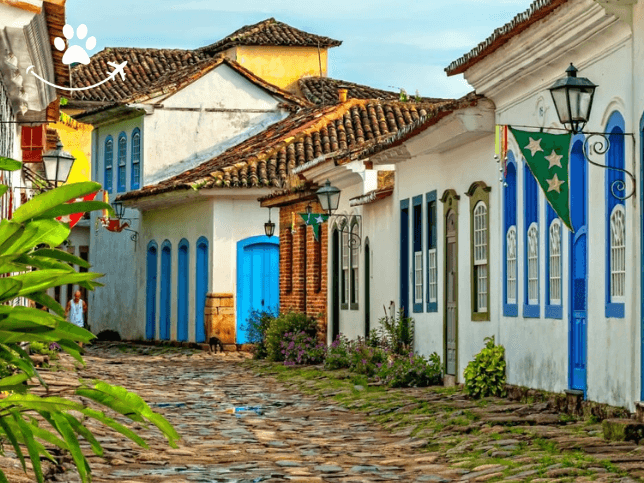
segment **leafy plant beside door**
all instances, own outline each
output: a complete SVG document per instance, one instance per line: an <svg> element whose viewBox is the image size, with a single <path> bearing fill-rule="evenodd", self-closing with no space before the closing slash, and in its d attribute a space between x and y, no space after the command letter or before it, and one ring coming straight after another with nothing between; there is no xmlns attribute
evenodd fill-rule
<svg viewBox="0 0 644 483"><path fill-rule="evenodd" d="M505 396L506 372L505 350L503 346L497 345L496 346L494 336L485 338L486 345L467 366L464 372L465 382L464 387L466 394L474 398L478 398L490 396Z"/></svg>
<svg viewBox="0 0 644 483"><path fill-rule="evenodd" d="M79 442L81 438L88 442L94 454L101 456L104 450L86 425L85 420L94 419L145 448L147 443L134 432L104 412L103 407L143 425L152 424L162 432L173 448L180 436L164 417L152 411L139 395L101 381L82 382L73 395L84 397L91 404L82 404L66 397L42 397L33 393L34 386L46 386L29 357L20 346L19 342L57 343L61 349L80 363L84 363L77 342L88 342L95 337L89 332L66 321L62 306L47 294L48 289L73 283L90 291L101 285L94 280L102 275L89 272L77 273L70 264L89 269L89 263L57 248L68 238L70 231L68 225L58 222L57 217L76 213L106 209L112 214L111 206L97 201L70 202L102 189L99 183L83 182L63 186L37 196L17 209L12 218L0 221L0 325L0 366L7 368L0 380L0 391L11 394L0 401L0 438L3 448L12 447L26 473L26 459L30 459L36 481L44 482L41 458L56 461L45 445L54 446L70 453L82 482L89 482L91 469ZM11 304L17 297L23 297L45 306L52 312ZM20 169L22 162L0 157L0 170L13 171ZM8 186L0 185L0 198L8 191ZM0 467L0 483L9 482Z"/></svg>

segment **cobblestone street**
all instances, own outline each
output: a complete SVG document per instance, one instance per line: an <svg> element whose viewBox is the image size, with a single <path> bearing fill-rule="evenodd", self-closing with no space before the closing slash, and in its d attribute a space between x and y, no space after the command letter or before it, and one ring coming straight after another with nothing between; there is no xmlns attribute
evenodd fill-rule
<svg viewBox="0 0 644 483"><path fill-rule="evenodd" d="M640 479L644 465L643 447L632 443L605 441L601 435L601 425L593 421L577 421L548 409L544 403L518 404L505 399L467 400L460 392L445 388L391 389L357 386L341 373L321 373L314 368L287 368L259 363L243 364L248 355L241 353L215 354L187 349L101 343L87 349L87 367L79 371L81 379L99 378L137 392L156 410L163 414L183 437L176 450L169 447L160 432L130 425L151 444L149 449L143 449L118 434L90 422L90 426L105 450L104 458L93 456L87 443L82 442L93 469L93 482L153 483L296 481L303 482L367 482L385 481L424 482L477 481L588 481L629 483ZM50 385L50 395L67 394L76 383L70 359L63 356L55 369L41 372ZM27 483L33 481L20 470L18 461L8 453L0 462L11 483ZM80 480L75 472L46 465L47 481L73 483ZM247 411L233 412L238 407L247 407ZM71 460L63 459L65 468Z"/></svg>

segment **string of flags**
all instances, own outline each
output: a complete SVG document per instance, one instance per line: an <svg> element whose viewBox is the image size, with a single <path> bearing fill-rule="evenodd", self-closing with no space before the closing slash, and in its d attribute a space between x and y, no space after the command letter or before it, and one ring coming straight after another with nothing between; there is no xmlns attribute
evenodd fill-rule
<svg viewBox="0 0 644 483"><path fill-rule="evenodd" d="M500 170L503 174L502 180L506 181L507 173L508 131L513 135L530 171L540 186L548 203L566 226L573 231L570 215L570 198L569 153L572 134L553 134L541 132L522 131L508 126L496 126L495 155L502 163Z"/></svg>

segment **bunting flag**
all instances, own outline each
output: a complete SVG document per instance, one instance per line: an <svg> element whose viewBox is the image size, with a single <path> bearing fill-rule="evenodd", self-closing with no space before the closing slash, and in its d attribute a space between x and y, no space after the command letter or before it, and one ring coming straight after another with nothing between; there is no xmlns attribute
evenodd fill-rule
<svg viewBox="0 0 644 483"><path fill-rule="evenodd" d="M312 214L304 213L300 213L300 215L304 221L307 226L312 226L315 240L319 242L319 234L321 225L328 220L329 216L328 214L320 214L310 213Z"/></svg>
<svg viewBox="0 0 644 483"><path fill-rule="evenodd" d="M103 190L103 202L109 204L109 195L107 191L108 190ZM103 212L103 219L106 220L108 219L109 214L107 209L104 209Z"/></svg>
<svg viewBox="0 0 644 483"><path fill-rule="evenodd" d="M537 132L527 132L510 128L525 159L530 170L541 187L548 202L565 225L572 231L570 215L569 164L569 150L572 134L553 134Z"/></svg>
<svg viewBox="0 0 644 483"><path fill-rule="evenodd" d="M295 221L296 217L295 212L292 212L292 217L291 230L291 234L295 234L296 231L295 226Z"/></svg>

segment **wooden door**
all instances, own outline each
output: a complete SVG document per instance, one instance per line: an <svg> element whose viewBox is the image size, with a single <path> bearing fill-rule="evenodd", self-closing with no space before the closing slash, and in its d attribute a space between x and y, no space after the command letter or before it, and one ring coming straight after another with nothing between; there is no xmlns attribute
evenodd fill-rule
<svg viewBox="0 0 644 483"><path fill-rule="evenodd" d="M447 212L446 221L446 231L445 237L446 249L445 278L445 331L446 349L445 353L446 369L446 374L456 376L457 366L457 339L458 317L457 303L458 297L457 236L456 213L451 210Z"/></svg>
<svg viewBox="0 0 644 483"><path fill-rule="evenodd" d="M331 309L332 319L331 324L332 332L331 334L332 340L335 340L339 334L340 330L339 324L340 312L340 241L340 235L338 230L334 229L332 237L332 259L331 276L332 274Z"/></svg>

